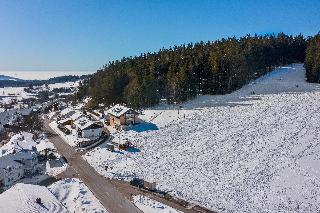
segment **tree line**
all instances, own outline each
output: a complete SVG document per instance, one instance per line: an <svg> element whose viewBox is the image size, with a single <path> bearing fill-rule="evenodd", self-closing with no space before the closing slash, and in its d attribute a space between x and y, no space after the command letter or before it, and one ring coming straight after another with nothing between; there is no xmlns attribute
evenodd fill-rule
<svg viewBox="0 0 320 213"><path fill-rule="evenodd" d="M94 107L101 103L108 105L116 103L124 103L135 108L148 107L157 104L160 100L164 99L169 103L180 103L191 99L198 95L213 94L226 94L238 89L250 81L263 75L272 70L274 67L295 62L303 62L305 58L305 54L307 46L307 41L302 35L290 36L283 33L260 36L256 35L253 36L249 35L239 38L233 37L214 41L193 43L185 44L168 48L163 48L157 52L141 54L140 56L123 58L120 60L112 61L105 65L99 70L88 80L82 82L76 95L79 100L87 96L93 97L89 107Z"/></svg>
<svg viewBox="0 0 320 213"><path fill-rule="evenodd" d="M305 64L307 81L311 82L312 83L320 83L320 33L318 33L318 34L308 40L308 44L306 52Z"/></svg>

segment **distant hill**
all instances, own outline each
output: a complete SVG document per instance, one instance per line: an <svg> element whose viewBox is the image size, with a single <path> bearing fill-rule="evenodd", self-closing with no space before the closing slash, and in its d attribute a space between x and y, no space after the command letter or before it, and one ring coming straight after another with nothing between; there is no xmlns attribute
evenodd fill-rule
<svg viewBox="0 0 320 213"><path fill-rule="evenodd" d="M21 79L12 77L3 75L0 75L0 81L6 80L5 81L7 80L16 81L24 81Z"/></svg>
<svg viewBox="0 0 320 213"><path fill-rule="evenodd" d="M88 78L92 75L73 76L73 75L54 77L47 80L24 80L8 76L0 75L0 87L26 87L31 85L36 86L47 84L61 83L68 82L74 82L79 80L83 80Z"/></svg>

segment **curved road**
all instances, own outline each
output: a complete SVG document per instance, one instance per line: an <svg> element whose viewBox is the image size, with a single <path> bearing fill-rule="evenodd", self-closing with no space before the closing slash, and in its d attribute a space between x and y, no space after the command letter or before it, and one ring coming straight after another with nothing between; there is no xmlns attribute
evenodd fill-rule
<svg viewBox="0 0 320 213"><path fill-rule="evenodd" d="M57 134L51 128L49 125L49 121L45 119L44 124L45 129L50 135L49 140L54 144L58 152L67 159L69 164L78 174L78 176L92 192L95 196L106 209L111 213L141 213L141 211L132 203L121 194L116 189L113 185L108 179L97 173L93 167L85 160L82 157L75 149L68 144Z"/></svg>

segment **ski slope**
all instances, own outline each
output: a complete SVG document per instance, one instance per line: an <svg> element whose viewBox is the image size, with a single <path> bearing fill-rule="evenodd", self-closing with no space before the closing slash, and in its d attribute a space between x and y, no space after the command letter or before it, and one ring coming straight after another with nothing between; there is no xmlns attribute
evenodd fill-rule
<svg viewBox="0 0 320 213"><path fill-rule="evenodd" d="M254 81L235 92L227 95L211 96L201 96L180 106L159 106L144 112L143 118L158 126L159 130L140 132L130 131L125 133L126 137L138 144L141 152L125 152L113 154L113 161L107 161L111 154L104 147L96 148L85 158L102 174L109 177L129 179L136 176L150 180L156 180L158 188L170 192L179 197L199 204L219 212L320 212L320 147L319 143L320 125L320 85L306 83L304 78L305 72L302 64L294 64L290 66L279 68L265 76ZM103 170L106 164L112 168L107 171Z"/></svg>

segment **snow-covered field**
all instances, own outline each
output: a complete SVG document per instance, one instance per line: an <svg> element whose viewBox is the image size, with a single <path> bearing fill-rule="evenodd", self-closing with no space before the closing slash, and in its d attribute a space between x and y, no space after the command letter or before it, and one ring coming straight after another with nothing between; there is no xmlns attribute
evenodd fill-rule
<svg viewBox="0 0 320 213"><path fill-rule="evenodd" d="M15 101L22 101L23 99L34 98L35 98L35 95L24 91L24 87L7 87L1 88L0 86L0 105L3 104L10 104ZM0 107L0 112L3 112L4 110L4 109ZM20 107L18 106L14 107L16 108ZM0 116L1 118L1 114Z"/></svg>
<svg viewBox="0 0 320 213"><path fill-rule="evenodd" d="M67 208L69 212L80 212L85 213L83 212L93 213L91 212L98 213L107 213L107 211L94 196L91 191L87 188L85 184L78 179L65 179L57 182L48 187L49 189L62 204Z"/></svg>
<svg viewBox="0 0 320 213"><path fill-rule="evenodd" d="M133 202L139 209L145 213L183 213L179 211L159 202L153 200L145 196L141 195L138 195L133 197Z"/></svg>
<svg viewBox="0 0 320 213"><path fill-rule="evenodd" d="M129 131L124 133L126 137L138 144L140 152L119 152L111 153L103 146L96 148L85 157L98 171L105 176L128 179L134 176L157 181L157 187L162 190L169 191L179 197L199 204L220 212L320 212L320 148L319 144L320 124L320 85L306 83L304 77L304 70L301 64L295 64L291 66L280 68L233 93L228 95L212 96L201 96L192 101L182 104L178 113L179 106L161 106L145 111L142 117L160 129L152 131ZM106 172L105 165L109 166Z"/></svg>
<svg viewBox="0 0 320 213"><path fill-rule="evenodd" d="M25 87L7 87L1 88L0 86L0 104L10 104L13 102L17 101L17 102L21 101L25 99L33 98L37 98L37 94L33 93L29 93L25 91ZM37 92L44 91L51 91L55 89L68 88L72 88L72 89L76 88L79 84L79 81L75 82L68 82L62 83L48 84L47 87L45 85L41 86L34 86L34 88ZM59 93L59 95L67 95L70 93ZM4 111L0 106L0 112ZM19 106L15 106L16 109Z"/></svg>

